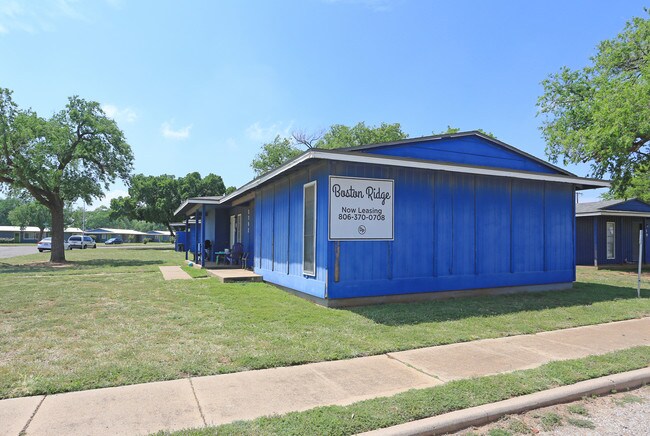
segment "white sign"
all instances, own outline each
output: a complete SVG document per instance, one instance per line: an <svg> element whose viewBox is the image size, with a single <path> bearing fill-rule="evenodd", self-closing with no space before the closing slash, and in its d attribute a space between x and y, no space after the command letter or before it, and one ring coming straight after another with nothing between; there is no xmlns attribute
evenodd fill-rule
<svg viewBox="0 0 650 436"><path fill-rule="evenodd" d="M375 179L329 176L329 240L393 240L393 222L394 202L393 189L394 181L390 179Z"/></svg>

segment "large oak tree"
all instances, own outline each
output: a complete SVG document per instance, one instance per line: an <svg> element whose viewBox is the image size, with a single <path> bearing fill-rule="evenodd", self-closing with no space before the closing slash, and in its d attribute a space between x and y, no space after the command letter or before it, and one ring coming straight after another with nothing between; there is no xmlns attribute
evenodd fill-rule
<svg viewBox="0 0 650 436"><path fill-rule="evenodd" d="M174 213L183 200L193 197L225 195L226 188L221 177L214 174L209 174L202 178L198 172L192 172L183 177L176 177L172 175L148 176L141 174L136 175L132 178L128 197L121 197L111 200L112 218L123 216L130 218L165 225L173 235L173 229L170 224L174 219Z"/></svg>
<svg viewBox="0 0 650 436"><path fill-rule="evenodd" d="M650 21L645 18L635 18L628 22L622 32L615 38L601 42L589 66L576 70L565 67L542 82L545 91L538 101L539 114L544 117L541 130L547 144L547 153L554 162L561 158L566 163L589 163L591 167L591 176L612 178L611 196L627 196L635 186L647 186L650 173Z"/></svg>
<svg viewBox="0 0 650 436"><path fill-rule="evenodd" d="M51 215L52 250L50 261L55 262L64 262L64 207L66 203L82 199L89 203L102 197L105 189L118 178L128 181L132 169L133 153L123 134L114 121L106 116L97 102L87 101L76 96L70 97L65 108L48 119L42 118L32 111L19 109L12 99L12 91L0 87L0 183L13 189L27 190L36 201L47 207Z"/></svg>

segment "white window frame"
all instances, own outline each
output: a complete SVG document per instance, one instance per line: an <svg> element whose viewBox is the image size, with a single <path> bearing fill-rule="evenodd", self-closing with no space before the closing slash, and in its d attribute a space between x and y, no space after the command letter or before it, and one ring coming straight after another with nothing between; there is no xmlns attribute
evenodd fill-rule
<svg viewBox="0 0 650 436"><path fill-rule="evenodd" d="M302 235L303 247L302 256L303 274L309 276L316 277L316 240L317 218L317 181L313 181L303 185L303 219L302 226L303 224ZM312 186L314 191L313 220L313 248L312 246L313 254L313 271L307 270L305 267L305 230L306 208L305 194L308 189L312 189Z"/></svg>
<svg viewBox="0 0 650 436"><path fill-rule="evenodd" d="M608 260L612 260L616 258L616 223L613 221L606 221L606 256ZM610 237L611 235L611 246L612 244L611 257L610 254ZM611 225L613 231L610 236L610 225Z"/></svg>
<svg viewBox="0 0 650 436"><path fill-rule="evenodd" d="M242 215L241 213L237 214L235 225L236 227L236 239L238 243L242 243L243 240L242 235Z"/></svg>

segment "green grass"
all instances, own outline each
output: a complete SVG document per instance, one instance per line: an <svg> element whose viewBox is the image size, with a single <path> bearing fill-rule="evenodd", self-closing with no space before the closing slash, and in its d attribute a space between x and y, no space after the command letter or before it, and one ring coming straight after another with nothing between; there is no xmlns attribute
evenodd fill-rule
<svg viewBox="0 0 650 436"><path fill-rule="evenodd" d="M584 416L589 416L589 415L588 411L584 405L579 403L575 403L567 406L567 411L573 414Z"/></svg>
<svg viewBox="0 0 650 436"><path fill-rule="evenodd" d="M188 265L182 265L181 269L186 272L193 278L204 278L208 277L208 274L206 270L187 266Z"/></svg>
<svg viewBox="0 0 650 436"><path fill-rule="evenodd" d="M348 310L326 309L263 283L222 284L215 280L163 281L159 265L180 265L184 257L162 245L151 247L66 251L70 266L54 267L44 263L50 255L40 254L0 260L0 398L52 393L180 378L190 375L206 375L379 354L392 351L565 328L650 315L650 293L645 281L641 299L636 299L634 273L579 270L579 282L573 290L353 308Z"/></svg>
<svg viewBox="0 0 650 436"><path fill-rule="evenodd" d="M624 395L624 396L617 398L614 399L614 403L619 406L624 406L630 404L636 404L645 402L643 398L635 395L629 394Z"/></svg>
<svg viewBox="0 0 650 436"><path fill-rule="evenodd" d="M595 429L595 424L591 421L587 419L581 418L570 417L568 418L567 419L567 423L575 427L582 428L591 429Z"/></svg>
<svg viewBox="0 0 650 436"><path fill-rule="evenodd" d="M349 435L395 425L415 420L490 403L598 377L645 367L650 363L650 347L646 346L573 360L553 362L534 369L517 371L510 373L451 382L431 388L413 390L390 397L372 399L345 406L333 406L321 407L302 412L295 412L280 416L263 417L250 421L242 421L215 427L185 430L171 434L193 436L221 435L310 435L314 434ZM563 420L554 412L540 416L542 423L551 429Z"/></svg>

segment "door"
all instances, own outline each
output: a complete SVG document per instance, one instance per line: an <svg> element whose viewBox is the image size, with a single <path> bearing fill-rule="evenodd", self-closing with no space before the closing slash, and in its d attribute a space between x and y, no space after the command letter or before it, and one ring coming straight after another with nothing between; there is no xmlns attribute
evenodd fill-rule
<svg viewBox="0 0 650 436"><path fill-rule="evenodd" d="M632 221L632 261L638 262L639 258L639 232L643 230L643 224L641 220Z"/></svg>

